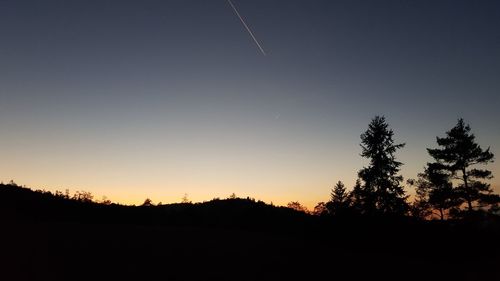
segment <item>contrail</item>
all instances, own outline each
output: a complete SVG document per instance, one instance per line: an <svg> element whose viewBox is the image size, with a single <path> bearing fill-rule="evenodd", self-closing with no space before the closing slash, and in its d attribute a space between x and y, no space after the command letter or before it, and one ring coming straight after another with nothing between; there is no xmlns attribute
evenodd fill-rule
<svg viewBox="0 0 500 281"><path fill-rule="evenodd" d="M266 53L259 42L256 38L252 31L246 23L234 5L231 0L227 0L230 5L234 11L236 15L237 15L241 22L244 26L252 38L255 43L258 47L264 56L266 56Z"/></svg>

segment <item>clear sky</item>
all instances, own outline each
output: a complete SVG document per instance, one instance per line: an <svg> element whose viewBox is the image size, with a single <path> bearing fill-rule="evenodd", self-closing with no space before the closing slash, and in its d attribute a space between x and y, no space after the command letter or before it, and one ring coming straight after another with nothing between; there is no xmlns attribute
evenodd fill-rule
<svg viewBox="0 0 500 281"><path fill-rule="evenodd" d="M139 204L148 196L156 202L178 202L186 192L192 201L201 201L234 193L280 204L298 200L311 208L316 202L328 200L330 189L339 179L351 187L365 162L360 156L359 137L374 115L385 115L395 133L396 140L408 144L398 154L405 178L415 177L429 159L425 147L435 147L435 139L456 124L457 118L462 117L470 124L480 144L500 156L500 1L320 0L233 0L268 55L261 53L234 13L226 0L140 0L135 1L49 0L40 1L2 0L0 7L0 179L50 190L86 190L118 202ZM500 164L489 165L496 178L490 182L500 191Z"/></svg>

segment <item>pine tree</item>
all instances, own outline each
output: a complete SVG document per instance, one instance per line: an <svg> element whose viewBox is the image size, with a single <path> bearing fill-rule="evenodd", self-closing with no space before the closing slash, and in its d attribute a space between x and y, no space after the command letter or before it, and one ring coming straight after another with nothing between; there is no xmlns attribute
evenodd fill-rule
<svg viewBox="0 0 500 281"><path fill-rule="evenodd" d="M330 201L326 205L326 206L330 214L335 215L342 215L346 213L350 206L350 195L347 191L344 184L339 180L333 189L332 189L331 193L331 197Z"/></svg>
<svg viewBox="0 0 500 281"><path fill-rule="evenodd" d="M493 162L494 155L488 149L484 150L475 142L475 135L471 133L471 129L469 125L464 123L464 119L459 119L457 125L447 132L444 138L437 137L437 143L442 148L432 149L427 149L429 154L436 160L435 168L448 173L452 178L460 181L460 183L456 188L457 193L462 200L466 202L468 212L473 213L475 203L478 207L482 202L488 202L492 197L492 190L489 184L482 181L493 178L491 171L484 169L477 169L473 167L479 164L484 165Z"/></svg>
<svg viewBox="0 0 500 281"><path fill-rule="evenodd" d="M385 117L376 116L370 123L367 131L361 135L362 144L361 142L362 151L361 156L370 160L369 166L362 169L358 172L358 176L363 182L361 196L362 203L365 213L371 214L376 213L383 214L404 215L408 209L407 197L401 183L403 179L402 176L398 175L402 163L396 160L395 154L397 150L403 148L405 144L395 144L393 138L394 133L386 122Z"/></svg>
<svg viewBox="0 0 500 281"><path fill-rule="evenodd" d="M334 188L332 189L331 194L331 202L333 202L341 204L347 201L348 197L348 193L342 181L338 181Z"/></svg>
<svg viewBox="0 0 500 281"><path fill-rule="evenodd" d="M358 213L362 213L365 208L364 203L364 198L366 197L364 193L364 189L362 187L360 179L357 179L352 191L351 191L350 195L351 207L352 205L354 211Z"/></svg>

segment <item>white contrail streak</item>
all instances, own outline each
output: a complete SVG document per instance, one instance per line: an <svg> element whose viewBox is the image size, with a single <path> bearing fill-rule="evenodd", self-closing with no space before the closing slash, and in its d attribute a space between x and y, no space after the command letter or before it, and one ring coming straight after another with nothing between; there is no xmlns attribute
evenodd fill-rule
<svg viewBox="0 0 500 281"><path fill-rule="evenodd" d="M244 26L252 38L255 43L258 47L264 56L266 56L266 53L259 42L256 38L252 31L247 24L234 5L231 0L227 0L230 5L234 11L236 15L237 15L241 22Z"/></svg>

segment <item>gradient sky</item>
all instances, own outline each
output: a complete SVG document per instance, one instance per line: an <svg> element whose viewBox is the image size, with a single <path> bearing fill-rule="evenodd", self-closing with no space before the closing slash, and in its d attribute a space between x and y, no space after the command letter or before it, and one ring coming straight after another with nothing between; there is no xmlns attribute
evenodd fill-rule
<svg viewBox="0 0 500 281"><path fill-rule="evenodd" d="M338 179L352 187L358 170L367 162L360 158L359 137L375 114L385 115L395 133L396 140L408 144L398 155L405 178L415 177L429 159L425 147L435 147L435 139L456 124L457 118L462 117L470 124L480 144L500 156L500 1L320 0L233 0L269 55L262 55L225 0L35 1L2 0L0 9L0 179L50 190L86 190L117 202L139 204L148 196L156 202L179 202L186 192L192 201L201 201L234 193L280 204L298 200L311 208L316 202L328 200L330 189ZM497 177L492 183L500 192L500 165L495 163L488 166Z"/></svg>

